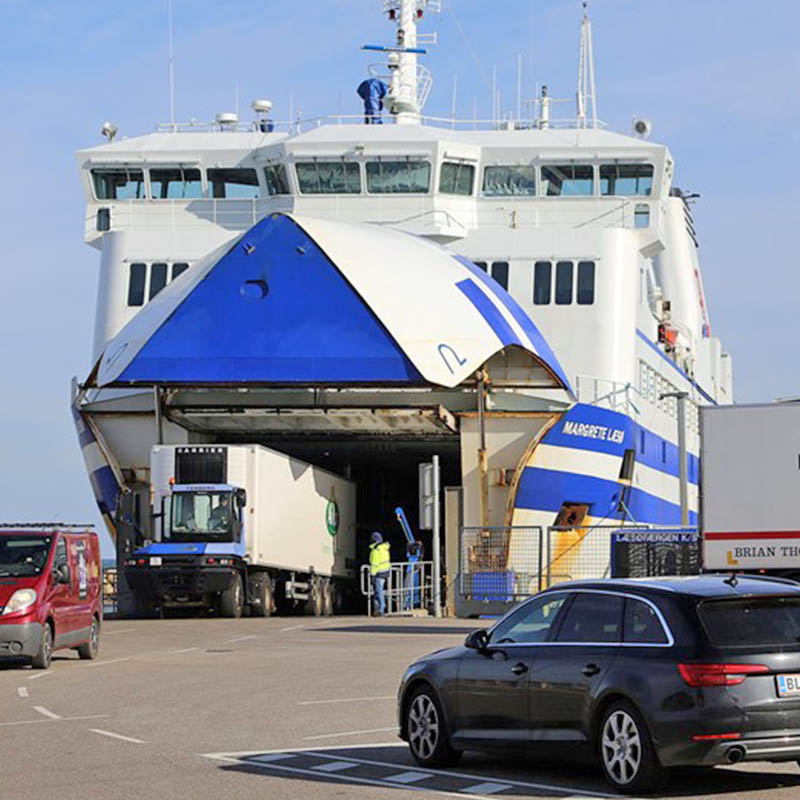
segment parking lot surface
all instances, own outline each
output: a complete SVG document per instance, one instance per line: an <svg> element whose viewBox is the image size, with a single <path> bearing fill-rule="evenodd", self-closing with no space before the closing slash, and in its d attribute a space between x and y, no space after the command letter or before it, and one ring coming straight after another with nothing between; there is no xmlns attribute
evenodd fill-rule
<svg viewBox="0 0 800 800"><path fill-rule="evenodd" d="M55 795L61 800L232 798L371 798L472 797L535 798L614 797L592 765L564 750L527 759L509 755L501 759L468 753L456 768L441 770L418 769L396 734L395 696L404 668L419 655L460 642L476 622L445 620L287 617L283 618L227 620L211 618L105 622L98 660L82 663L72 651L56 652L50 671L37 671L13 662L0 662L0 797L29 800ZM796 765L751 764L710 770L686 770L676 773L662 797L743 800L796 800L800 795L800 768Z"/></svg>

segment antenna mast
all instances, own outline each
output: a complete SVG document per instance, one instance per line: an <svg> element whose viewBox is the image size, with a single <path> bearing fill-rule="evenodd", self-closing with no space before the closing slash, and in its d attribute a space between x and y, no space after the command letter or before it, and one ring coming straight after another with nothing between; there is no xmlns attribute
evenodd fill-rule
<svg viewBox="0 0 800 800"><path fill-rule="evenodd" d="M588 2L584 0L583 5L583 15L581 27L580 54L579 61L577 95L577 124L579 128L597 128L597 110L592 40L591 23L588 17L587 8ZM591 115L587 118L588 105L591 101Z"/></svg>

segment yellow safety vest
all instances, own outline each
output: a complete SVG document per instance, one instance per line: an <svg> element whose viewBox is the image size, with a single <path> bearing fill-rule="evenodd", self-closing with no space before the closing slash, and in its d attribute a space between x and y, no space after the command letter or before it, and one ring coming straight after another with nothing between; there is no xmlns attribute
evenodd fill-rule
<svg viewBox="0 0 800 800"><path fill-rule="evenodd" d="M373 575L389 571L391 563L390 554L390 546L388 542L370 545L370 560L371 574Z"/></svg>

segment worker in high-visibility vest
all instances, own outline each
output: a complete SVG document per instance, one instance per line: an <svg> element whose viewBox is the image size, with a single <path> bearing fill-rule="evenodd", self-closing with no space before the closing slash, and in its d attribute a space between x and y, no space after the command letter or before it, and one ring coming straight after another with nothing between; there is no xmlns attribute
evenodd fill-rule
<svg viewBox="0 0 800 800"><path fill-rule="evenodd" d="M373 592L373 611L376 615L383 616L386 612L386 604L385 589L390 570L391 560L389 543L383 541L383 535L376 531L371 534L371 542L369 550L370 560L370 569Z"/></svg>

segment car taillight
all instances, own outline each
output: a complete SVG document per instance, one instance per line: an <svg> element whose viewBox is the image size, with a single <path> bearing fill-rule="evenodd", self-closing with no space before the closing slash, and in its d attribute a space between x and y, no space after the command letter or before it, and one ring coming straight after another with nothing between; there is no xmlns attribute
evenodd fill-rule
<svg viewBox="0 0 800 800"><path fill-rule="evenodd" d="M743 664L733 664L681 663L678 668L684 681L691 687L728 686L741 684L750 675L768 673L770 669L765 665Z"/></svg>

